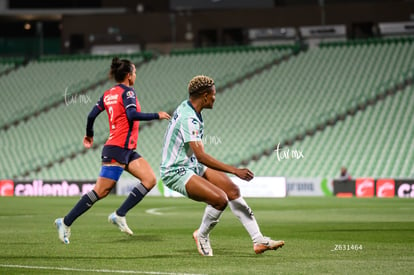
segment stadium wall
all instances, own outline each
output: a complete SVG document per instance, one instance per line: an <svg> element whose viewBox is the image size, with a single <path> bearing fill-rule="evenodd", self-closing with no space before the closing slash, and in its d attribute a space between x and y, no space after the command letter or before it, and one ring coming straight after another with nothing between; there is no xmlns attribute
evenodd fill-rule
<svg viewBox="0 0 414 275"><path fill-rule="evenodd" d="M96 180L74 181L65 180L59 181L45 181L41 180L25 181L0 180L0 196L79 196L84 194L92 190ZM111 190L111 194L116 194L116 189Z"/></svg>
<svg viewBox="0 0 414 275"><path fill-rule="evenodd" d="M93 45L102 44L138 43L144 49L150 43L170 43L174 44L187 42L197 46L210 46L203 43L216 43L216 45L223 45L227 43L234 43L231 36L231 31L238 30L243 34L248 28L266 28L345 24L350 36L355 38L363 36L363 31L359 28L364 28L367 23L406 21L410 20L410 16L414 11L414 2L402 2L388 3L343 3L325 5L323 9L317 5L304 5L280 6L272 8L216 10L169 12L160 12L113 14L63 15L62 20L62 46L64 53L68 53L74 50L75 44L79 44L79 49L90 49ZM212 34L217 41L205 41L209 39L207 33Z"/></svg>
<svg viewBox="0 0 414 275"><path fill-rule="evenodd" d="M0 180L0 196L80 196L92 190L96 180L74 181L63 180L61 181L45 181L41 180L25 181ZM240 188L241 192L244 197L262 197L275 198L286 197L286 179L283 177L256 177L250 182L246 182L233 177L232 179ZM136 185L136 179L120 179L117 183L116 188L111 189L111 194L122 195L127 195ZM149 195L156 196L162 196L173 197L180 196L163 185L160 180L157 187L152 189Z"/></svg>
<svg viewBox="0 0 414 275"><path fill-rule="evenodd" d="M414 198L414 180L410 179L384 179L362 178L358 178L354 180L334 180L334 195L338 197L375 197L384 198L391 197L410 198Z"/></svg>
<svg viewBox="0 0 414 275"><path fill-rule="evenodd" d="M245 182L233 177L232 180L239 186L244 197L265 197L282 198L288 196L329 196L333 195L339 197L353 197L370 198L374 197L383 198L391 197L408 198L414 198L414 179L388 179L358 178L354 180L332 180L324 178L295 178L273 177L257 177L251 182ZM6 179L0 181L0 196L80 196L92 190L96 180L70 181L72 180L50 181L37 180L29 181L17 181ZM124 196L128 194L136 184L136 179L122 179L117 183L116 188L111 190L111 194ZM159 181L157 187L152 189L149 195L156 196L176 197L181 195L165 187L161 181Z"/></svg>

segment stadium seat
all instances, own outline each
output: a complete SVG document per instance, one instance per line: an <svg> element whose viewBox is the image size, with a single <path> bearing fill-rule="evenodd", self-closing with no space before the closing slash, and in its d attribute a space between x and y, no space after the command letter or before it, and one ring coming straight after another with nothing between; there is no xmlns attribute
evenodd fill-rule
<svg viewBox="0 0 414 275"><path fill-rule="evenodd" d="M290 54L290 50L230 51L220 50L161 56L139 67L137 71L136 91L144 112L153 112L161 110L171 111L183 100L187 98L186 87L189 80L196 74L206 74L215 78L218 93L214 111L207 110L203 112L207 139L206 150L219 159L232 164L239 164L244 160L253 160L249 164L257 175L313 176L335 177L342 165L347 165L352 175L393 176L405 177L412 172L412 158L399 163L397 169L387 158L398 158L398 154L393 153L385 154L381 148L391 151L408 150L413 131L402 111L402 105L409 109L408 102L413 102L411 86L372 105L366 105L379 94L386 95L386 90L405 80L413 69L408 59L414 57L414 49L411 42L397 43L376 43L371 42L340 46L315 48L291 57L285 62L275 65L275 59ZM51 176L68 176L72 178L96 177L96 170L86 164L91 162L95 165L99 159L99 148L82 155L81 139L83 135L86 116L93 104L73 104L41 114L29 121L34 126L11 128L4 135L6 140L30 134L32 142L22 140L23 148L6 150L12 159L20 163L15 155L24 151L35 152L41 147L49 164L64 155L75 154L75 159L67 159L63 163L30 175L38 177ZM157 173L160 160L162 141L166 126L165 120L148 124L142 122L138 149ZM273 149L280 143L289 142L286 148L303 150L304 159L279 161ZM100 145L107 139L106 118L98 118L95 127L95 142ZM87 93L94 103L104 90L112 84L108 82ZM395 137L405 147L401 149L392 146L393 142L382 131L395 133ZM30 168L17 165L7 171L16 176ZM75 168L62 168L61 172L48 173L52 169L66 166ZM56 129L63 126L62 130L52 134L48 128ZM41 140L45 133L52 137L46 142ZM36 149L29 147L31 142L36 144ZM44 123L52 119L58 122ZM394 125L402 125L401 130ZM340 115L344 120L338 121ZM74 171L69 174L63 171Z"/></svg>

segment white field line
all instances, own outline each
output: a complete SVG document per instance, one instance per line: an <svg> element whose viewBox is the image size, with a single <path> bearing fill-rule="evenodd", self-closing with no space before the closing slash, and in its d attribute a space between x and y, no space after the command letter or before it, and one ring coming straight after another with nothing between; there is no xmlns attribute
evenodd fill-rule
<svg viewBox="0 0 414 275"><path fill-rule="evenodd" d="M125 270L121 270L99 269L90 269L74 268L64 267L42 266L38 266L18 265L4 264L0 264L0 268L13 268L20 269L49 270L62 271L85 272L106 273L110 273L133 274L141 274L164 275L204 275L202 274L181 273L167 272L158 272L154 271L154 272L147 271Z"/></svg>
<svg viewBox="0 0 414 275"><path fill-rule="evenodd" d="M162 208L154 208L148 209L145 211L147 214L158 215L164 215L166 214L160 211L168 210L176 208L174 207L164 207Z"/></svg>

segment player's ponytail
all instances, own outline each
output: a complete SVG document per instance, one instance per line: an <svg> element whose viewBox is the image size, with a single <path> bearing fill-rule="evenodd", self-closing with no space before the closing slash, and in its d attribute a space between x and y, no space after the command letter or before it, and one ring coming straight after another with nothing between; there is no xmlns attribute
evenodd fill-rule
<svg viewBox="0 0 414 275"><path fill-rule="evenodd" d="M132 64L129 60L125 59L119 59L118 57L114 57L111 64L110 71L110 77L115 79L116 82L123 82L127 75L132 72L133 68L132 69Z"/></svg>

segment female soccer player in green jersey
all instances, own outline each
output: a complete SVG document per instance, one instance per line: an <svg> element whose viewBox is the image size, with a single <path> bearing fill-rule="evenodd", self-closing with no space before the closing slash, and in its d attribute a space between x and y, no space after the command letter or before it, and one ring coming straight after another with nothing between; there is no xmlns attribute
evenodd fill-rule
<svg viewBox="0 0 414 275"><path fill-rule="evenodd" d="M241 195L239 189L225 173L230 173L244 180L250 181L255 176L248 168L240 169L221 162L205 152L202 141L204 125L201 113L202 109L212 109L214 104L216 91L213 78L200 75L194 77L188 84L189 99L182 102L174 112L165 135L160 170L162 180L171 189L178 192L191 199L207 203L200 227L194 231L193 236L200 254L204 256L212 256L213 252L210 245L209 234L216 224L227 205L241 222L253 240L253 247L256 254L260 254L267 250L275 250L284 245L284 241L280 240L276 241L262 235L253 213Z"/></svg>

